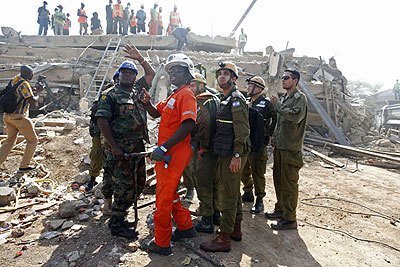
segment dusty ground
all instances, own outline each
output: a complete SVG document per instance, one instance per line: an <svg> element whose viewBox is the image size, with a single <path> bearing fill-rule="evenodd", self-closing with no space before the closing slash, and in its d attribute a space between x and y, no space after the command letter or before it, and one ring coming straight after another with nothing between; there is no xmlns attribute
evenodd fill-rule
<svg viewBox="0 0 400 267"><path fill-rule="evenodd" d="M232 251L228 253L208 253L207 255L226 266L400 266L400 252L379 244L355 240L343 234L310 226L306 222L347 232L359 238L379 241L400 249L400 224L391 224L390 220L379 217L347 213L331 209L306 205L304 203L320 204L363 213L373 213L365 208L342 201L321 199L299 203L298 213L299 225L298 230L275 232L270 227L271 221L267 220L263 214L253 215L249 213L251 203L244 203L243 239L240 243L232 241ZM77 218L73 218L74 222L84 226L80 231L67 230L64 236L48 240L41 240L27 244L27 248L20 257L15 257L15 253L21 250L24 245L19 243L25 238L33 234L40 234L51 231L45 221L58 219L58 207L54 206L51 213L43 215L30 227L25 230L25 235L0 246L0 266L68 266L66 255L73 251L79 251L81 255L75 266L154 266L182 266L182 262L191 252L178 243L173 248L174 252L172 256L165 257L147 253L139 248L135 253L128 249L129 241L121 238L112 237L106 224L108 218L101 215L92 218L86 222L78 222ZM359 171L353 172L356 164L352 163L345 169L329 169L321 166L319 159L307 156L307 162L301 171L299 199L318 197L332 197L356 202L395 218L400 219L400 174L384 169L361 165ZM71 176L87 168L80 160L88 151L91 142L86 130L78 128L65 135L59 136L42 145L41 156L47 155L46 159L42 161L52 173L51 177L61 185L69 185ZM140 210L139 239L136 243L152 237L152 232L145 221L148 214L152 212L153 206ZM272 172L270 163L266 172L267 181L267 195L264 200L266 210L272 209L275 199L272 181ZM5 166L9 173L16 170L21 156L10 155ZM197 238L185 242L197 249L202 241L211 239L213 235L199 234ZM189 266L212 266L202 259L194 259ZM12 219L16 218L22 213L30 213L31 207L12 213ZM73 141L84 135L85 143L76 146ZM141 198L140 203L154 198L154 195L148 194ZM184 203L193 209L198 206L198 201Z"/></svg>

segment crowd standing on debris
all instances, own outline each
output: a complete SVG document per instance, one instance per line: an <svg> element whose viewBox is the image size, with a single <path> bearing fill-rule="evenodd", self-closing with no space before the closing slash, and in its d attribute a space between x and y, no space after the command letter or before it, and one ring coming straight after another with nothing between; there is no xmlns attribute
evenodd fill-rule
<svg viewBox="0 0 400 267"><path fill-rule="evenodd" d="M129 2L124 6L120 0L113 4L113 0L109 0L109 4L106 7L106 34L117 34L126 35L130 32L131 34L146 33L146 22L147 16L144 8L144 4L140 4L140 9L135 13ZM38 35L42 35L46 36L49 24L54 31L54 35L68 35L71 27L71 22L66 15L62 12L63 7L60 3L54 10L54 14L50 17L50 13L47 8L48 2L44 1L42 6L38 8L38 17L37 22L39 25L39 30ZM149 28L148 35L161 35L165 34L169 35L173 33L174 29L182 25L180 15L177 11L177 7L175 4L173 10L170 15L168 28L164 31L162 16L162 7L155 3L150 10L150 20L148 23ZM85 10L85 4L81 2L81 7L77 12L79 28L79 35L88 35L88 17ZM98 12L93 12L94 24L91 18L91 35L98 35L103 34L100 20L98 16ZM69 31L62 31L63 28Z"/></svg>

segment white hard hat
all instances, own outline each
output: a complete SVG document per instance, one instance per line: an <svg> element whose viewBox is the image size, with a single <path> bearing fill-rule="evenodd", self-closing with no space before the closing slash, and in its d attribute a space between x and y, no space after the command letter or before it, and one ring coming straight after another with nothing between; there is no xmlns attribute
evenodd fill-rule
<svg viewBox="0 0 400 267"><path fill-rule="evenodd" d="M173 66L179 65L180 66L187 67L189 71L189 72L194 79L195 75L195 71L193 63L190 59L189 57L184 54L171 54L167 59L165 67L165 69L168 73L169 68Z"/></svg>

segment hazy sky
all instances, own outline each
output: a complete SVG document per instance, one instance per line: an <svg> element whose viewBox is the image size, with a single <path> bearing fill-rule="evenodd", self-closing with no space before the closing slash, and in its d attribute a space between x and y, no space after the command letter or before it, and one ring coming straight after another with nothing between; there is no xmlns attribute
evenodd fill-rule
<svg viewBox="0 0 400 267"><path fill-rule="evenodd" d="M315 0L288 0L284 1L258 0L254 7L241 25L244 29L248 36L248 43L245 49L252 51L265 51L265 47L272 45L277 52L285 49L288 40L289 46L296 49L295 56L305 55L315 57L322 56L326 61L330 56L335 56L338 67L348 79L355 80L359 79L373 84L382 82L385 89L392 88L396 79L400 77L400 55L399 51L400 43L399 31L400 19L400 0L337 0L333 1ZM208 0L196 1L190 0L130 1L122 0L123 5L130 2L135 12L143 2L147 14L156 1L163 9L164 26L168 23L169 13L176 3L184 26L191 26L193 32L202 35L217 35L228 36L252 0L235 1L231 0ZM38 26L36 22L38 7L42 5L42 0L18 0L8 1L2 0L0 12L0 26L10 26L26 35L32 35L37 34ZM80 6L81 0L47 0L49 9L53 13L55 7L59 4L64 5L64 12L71 14L72 25L71 34L78 34L79 28L77 21L77 10ZM106 24L105 17L105 6L109 0L85 0L86 11L90 18L94 10L98 12L104 29ZM17 8L7 8L12 5Z"/></svg>

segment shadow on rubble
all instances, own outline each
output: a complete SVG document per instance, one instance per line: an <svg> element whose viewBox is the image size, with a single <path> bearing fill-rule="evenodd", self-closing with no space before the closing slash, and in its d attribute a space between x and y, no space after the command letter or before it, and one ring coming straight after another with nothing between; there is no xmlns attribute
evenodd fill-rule
<svg viewBox="0 0 400 267"><path fill-rule="evenodd" d="M248 211L251 209L252 204L243 204L243 219L242 226L243 240L240 242L231 241L232 247L232 251L240 251L240 253L235 253L231 258L233 262L238 263L243 262L247 266L321 266L311 254L297 230L276 231L270 228L270 224L275 221L270 221L265 217L264 212L257 214L252 214Z"/></svg>
<svg viewBox="0 0 400 267"><path fill-rule="evenodd" d="M129 244L129 240L112 236L108 227L109 217L104 215L92 216L86 221L80 221L78 217L86 212L80 212L76 216L65 219L61 219L57 211L43 220L44 228L42 232L42 237L39 241L39 246L57 246L48 259L42 266L95 266L113 266L117 265L121 257L125 254L131 252L122 246ZM61 227L53 231L52 224L57 225L57 220L65 220ZM74 226L65 230L61 229L67 221Z"/></svg>

